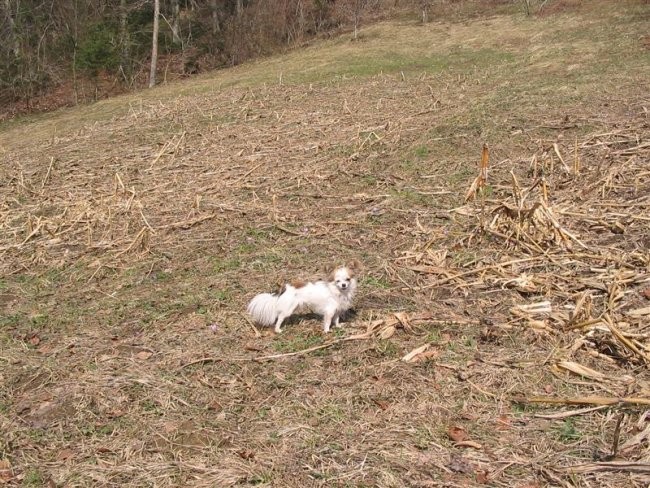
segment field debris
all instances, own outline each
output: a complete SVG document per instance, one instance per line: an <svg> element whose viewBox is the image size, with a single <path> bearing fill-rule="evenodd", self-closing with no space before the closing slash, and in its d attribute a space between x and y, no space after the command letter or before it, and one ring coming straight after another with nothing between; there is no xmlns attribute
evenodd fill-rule
<svg viewBox="0 0 650 488"><path fill-rule="evenodd" d="M328 72L318 82L300 83L306 65L291 73L285 65L303 57L303 51L234 68L232 81L223 74L86 107L33 121L18 121L0 132L0 360L0 483L28 486L352 486L647 487L650 390L650 233L650 131L644 66L629 62L622 71L618 56L639 61L638 40L647 23L640 3L597 4L602 12L585 5L562 16L526 20L504 15L446 25L377 24L361 42L324 41L325 47L363 72ZM358 299L342 327L324 336L317 317L301 313L280 336L247 320L243 311L251 296L306 274L320 277L332 260L362 260ZM408 33L403 45L427 47L410 69L394 66L393 45ZM362 71L371 58L356 51L378 47L388 53L393 70ZM281 67L284 84L253 79ZM324 74L330 65L309 57L309 64ZM306 56L323 56L320 46L306 48Z"/></svg>

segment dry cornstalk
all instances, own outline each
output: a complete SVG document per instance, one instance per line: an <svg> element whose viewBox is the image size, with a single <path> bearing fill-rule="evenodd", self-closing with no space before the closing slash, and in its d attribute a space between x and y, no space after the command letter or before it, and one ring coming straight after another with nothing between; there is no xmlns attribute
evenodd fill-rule
<svg viewBox="0 0 650 488"><path fill-rule="evenodd" d="M580 171L580 165L581 167L580 160L578 150L578 140L576 135L575 139L574 154L574 174L575 176L579 175Z"/></svg>
<svg viewBox="0 0 650 488"><path fill-rule="evenodd" d="M552 306L550 301L543 301L530 304L521 305L517 305L510 310L516 312L522 312L526 314L535 315L549 315L552 311Z"/></svg>
<svg viewBox="0 0 650 488"><path fill-rule="evenodd" d="M569 168L565 162L559 150L559 147L557 143L553 143L553 148L555 153L562 164L564 168L566 173L570 173L570 169Z"/></svg>
<svg viewBox="0 0 650 488"><path fill-rule="evenodd" d="M126 188L119 173L115 173L114 177L115 181L115 185L114 194L117 194L118 188L122 188L120 189L124 192L126 192Z"/></svg>
<svg viewBox="0 0 650 488"><path fill-rule="evenodd" d="M634 354L640 357L646 363L650 362L650 357L642 351L631 341L623 335L620 331L614 324L611 318L608 314L604 315L605 322L612 334L623 346Z"/></svg>
<svg viewBox="0 0 650 488"><path fill-rule="evenodd" d="M540 260L546 258L543 256L533 256L535 257L524 258L507 261L474 269L469 271L457 274L420 287L417 289L423 290L439 286L453 280L476 274L493 269L497 269L503 266L508 266L521 263Z"/></svg>
<svg viewBox="0 0 650 488"><path fill-rule="evenodd" d="M602 381L607 379L607 376L604 374L587 367L571 361L561 361L557 363L558 367L587 378L598 381Z"/></svg>
<svg viewBox="0 0 650 488"><path fill-rule="evenodd" d="M45 176L42 181L41 186L42 190L45 186L50 176L53 166L55 160L56 159L52 156Z"/></svg>
<svg viewBox="0 0 650 488"><path fill-rule="evenodd" d="M118 257L129 252L135 247L139 241L143 247L147 246L149 229L144 225L132 241L129 246L115 255L115 257Z"/></svg>
<svg viewBox="0 0 650 488"><path fill-rule="evenodd" d="M623 397L619 398L595 396L575 397L571 398L563 397L533 396L531 397L517 397L512 399L517 403L541 403L571 405L588 405L611 406L650 406L650 398L630 397Z"/></svg>
<svg viewBox="0 0 650 488"><path fill-rule="evenodd" d="M172 223L157 227L160 229L187 229L197 224L213 218L217 216L217 213L213 213L207 215L190 220Z"/></svg>
<svg viewBox="0 0 650 488"><path fill-rule="evenodd" d="M607 405L599 405L601 406L590 407L579 409L567 411L559 412L552 414L534 414L533 417L536 418L541 418L551 420L558 420L593 412L598 411L604 409L608 407Z"/></svg>
<svg viewBox="0 0 650 488"><path fill-rule="evenodd" d="M487 183L488 170L489 158L489 152L487 144L483 145L481 161L479 167L479 172L478 176L474 179L469 189L466 194L465 198L465 202L474 199L483 189Z"/></svg>
<svg viewBox="0 0 650 488"><path fill-rule="evenodd" d="M580 474L599 472L609 472L611 471L646 474L650 474L650 463L646 462L613 461L612 461L607 462L601 462L572 466L563 468L563 471Z"/></svg>
<svg viewBox="0 0 650 488"><path fill-rule="evenodd" d="M429 349L430 345L431 344L427 343L423 345L414 349L408 353L404 356L400 359L404 362L410 362L414 361L417 357Z"/></svg>

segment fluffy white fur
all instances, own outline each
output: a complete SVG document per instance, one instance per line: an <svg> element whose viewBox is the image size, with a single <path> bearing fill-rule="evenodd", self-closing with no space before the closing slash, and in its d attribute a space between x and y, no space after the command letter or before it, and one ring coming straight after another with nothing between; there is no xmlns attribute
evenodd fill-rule
<svg viewBox="0 0 650 488"><path fill-rule="evenodd" d="M281 292L276 294L266 293L259 294L252 299L247 308L248 312L259 326L275 326L275 332L280 334L283 321L289 317L298 309L308 309L322 316L324 332L328 333L333 322L335 327L339 327L340 315L352 307L352 302L357 286L357 282L353 272L357 266L355 262L351 264L334 269L327 280L295 284L286 284Z"/></svg>

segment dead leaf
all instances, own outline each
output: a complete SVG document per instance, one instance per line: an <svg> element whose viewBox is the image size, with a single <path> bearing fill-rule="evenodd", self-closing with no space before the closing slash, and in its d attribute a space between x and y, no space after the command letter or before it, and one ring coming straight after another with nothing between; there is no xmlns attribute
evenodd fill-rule
<svg viewBox="0 0 650 488"><path fill-rule="evenodd" d="M381 400L373 399L373 402L382 410L386 410L388 409L390 405L388 402Z"/></svg>
<svg viewBox="0 0 650 488"><path fill-rule="evenodd" d="M51 344L45 344L43 345L37 349L37 352L41 354L48 354L50 353L54 350L54 346Z"/></svg>
<svg viewBox="0 0 650 488"><path fill-rule="evenodd" d="M511 428L511 423L510 418L506 415L500 415L496 422L496 429L501 431L508 430Z"/></svg>
<svg viewBox="0 0 650 488"><path fill-rule="evenodd" d="M74 456L74 452L70 449L62 449L57 455L57 460L62 461L73 458Z"/></svg>
<svg viewBox="0 0 650 488"><path fill-rule="evenodd" d="M646 307L644 308L632 310L629 310L625 312L628 316L636 317L647 316L645 315L650 315L650 307Z"/></svg>
<svg viewBox="0 0 650 488"><path fill-rule="evenodd" d="M399 312L394 314L395 318L398 320L402 327L406 330L411 330L411 326L409 322L409 318L407 314L403 312Z"/></svg>
<svg viewBox="0 0 650 488"><path fill-rule="evenodd" d="M379 335L380 338L385 340L391 337L395 334L396 330L395 326L390 325L382 329Z"/></svg>
<svg viewBox="0 0 650 488"><path fill-rule="evenodd" d="M370 334L375 332L384 322L384 320L382 319L378 319L368 324L367 328L366 333Z"/></svg>
<svg viewBox="0 0 650 488"><path fill-rule="evenodd" d="M468 440L464 440L466 441L461 441L456 443L455 446L458 447L468 447L476 449L482 449L482 445L474 441Z"/></svg>
<svg viewBox="0 0 650 488"><path fill-rule="evenodd" d="M150 358L153 354L153 352L149 351L141 351L134 355L139 360L146 360Z"/></svg>
<svg viewBox="0 0 650 488"><path fill-rule="evenodd" d="M243 451L239 451L238 454L241 458L246 460L250 460L254 459L255 455L255 454L253 451L249 450L241 450Z"/></svg>
<svg viewBox="0 0 650 488"><path fill-rule="evenodd" d="M621 452L629 451L630 450L645 443L647 443L650 438L650 423L643 431L642 431L626 441L620 448Z"/></svg>
<svg viewBox="0 0 650 488"><path fill-rule="evenodd" d="M468 438L467 433L462 427L457 426L453 426L449 428L447 433L450 439L457 443L464 441Z"/></svg>
<svg viewBox="0 0 650 488"><path fill-rule="evenodd" d="M488 482L488 472L486 471L480 471L476 473L476 479L477 483L483 484L487 484Z"/></svg>
<svg viewBox="0 0 650 488"><path fill-rule="evenodd" d="M37 346L41 341L41 340L37 334L33 334L28 340L29 344L30 344L33 346Z"/></svg>
<svg viewBox="0 0 650 488"><path fill-rule="evenodd" d="M219 411L223 409L223 407L220 403L216 401L213 401L208 404L207 409L211 411Z"/></svg>
<svg viewBox="0 0 650 488"><path fill-rule="evenodd" d="M4 483L10 481L13 477L13 472L12 467L9 461L5 459L0 459L0 483Z"/></svg>
<svg viewBox="0 0 650 488"><path fill-rule="evenodd" d="M641 291L641 295L647 299L650 299L650 287L648 287Z"/></svg>
<svg viewBox="0 0 650 488"><path fill-rule="evenodd" d="M439 353L439 351L435 349L430 349L426 351L417 355L414 359L415 362L420 362L429 360L437 357Z"/></svg>

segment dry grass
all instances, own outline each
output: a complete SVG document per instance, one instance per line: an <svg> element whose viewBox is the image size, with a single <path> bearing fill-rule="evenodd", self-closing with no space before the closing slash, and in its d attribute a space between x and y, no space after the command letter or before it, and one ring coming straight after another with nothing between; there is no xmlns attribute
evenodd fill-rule
<svg viewBox="0 0 650 488"><path fill-rule="evenodd" d="M633 3L533 20L507 16L428 26L383 24L368 29L358 44L342 39L205 78L5 126L0 133L2 200L0 208L0 384L0 480L12 485L111 486L522 486L641 486L648 479L648 387L650 279L649 233L648 58L641 40L649 10ZM288 278L317 273L332 260L359 258L365 266L356 313L338 336L324 337L310 315L288 324L282 336L254 329L242 313L249 297ZM487 175L468 204L464 198L476 174L484 141L491 147Z"/></svg>

